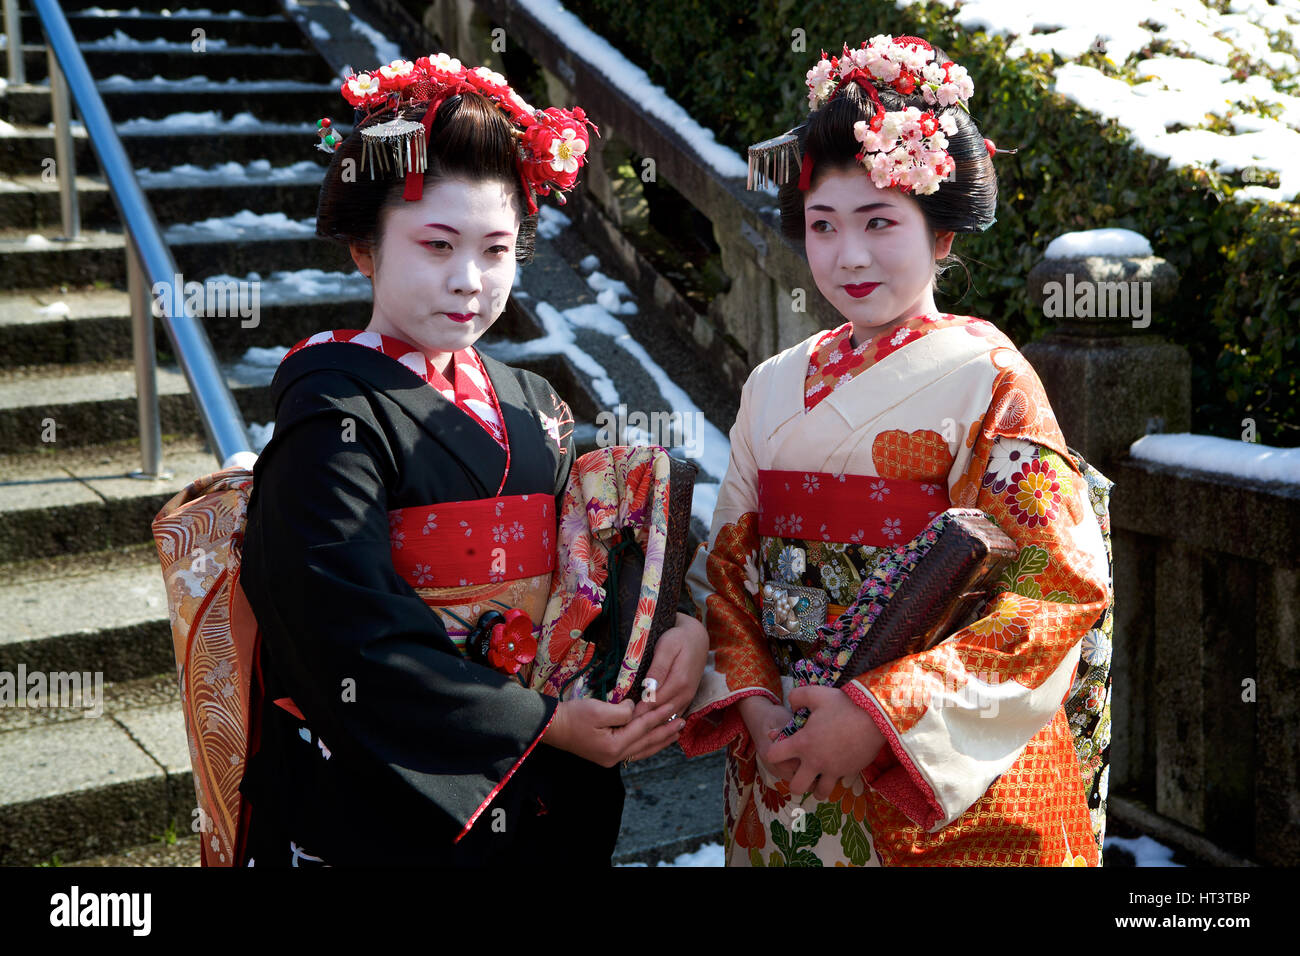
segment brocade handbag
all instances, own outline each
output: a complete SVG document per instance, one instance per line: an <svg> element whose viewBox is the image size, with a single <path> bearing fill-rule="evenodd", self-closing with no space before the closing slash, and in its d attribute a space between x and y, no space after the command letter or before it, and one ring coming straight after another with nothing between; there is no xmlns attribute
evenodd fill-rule
<svg viewBox="0 0 1300 956"><path fill-rule="evenodd" d="M986 514L975 509L950 508L936 516L913 540L889 550L865 578L857 596L835 622L819 628L817 645L811 656L795 662L791 671L796 684L842 686L861 674L908 655L920 653L977 619L1006 567L1014 560L1020 548ZM783 731L788 735L802 726L809 714L803 709Z"/></svg>

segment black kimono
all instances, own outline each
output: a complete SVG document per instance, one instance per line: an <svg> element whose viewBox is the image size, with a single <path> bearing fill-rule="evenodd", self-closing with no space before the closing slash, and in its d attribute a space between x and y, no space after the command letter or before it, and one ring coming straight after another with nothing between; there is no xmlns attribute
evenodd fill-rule
<svg viewBox="0 0 1300 956"><path fill-rule="evenodd" d="M240 789L252 807L247 851L257 865L296 865L317 858L334 865L443 865L519 863L608 865L617 837L624 795L618 769L603 767L537 742L558 704L496 671L467 660L451 640L441 620L394 567L389 538L389 512L418 506L544 492L559 503L573 462L573 442L547 433L541 416L563 405L545 379L480 356L508 431L509 457L488 431L414 372L384 353L346 342L328 342L292 352L280 365L272 386L276 410L274 437L257 460L247 522L241 582L261 630L263 691L251 734L260 741Z"/></svg>

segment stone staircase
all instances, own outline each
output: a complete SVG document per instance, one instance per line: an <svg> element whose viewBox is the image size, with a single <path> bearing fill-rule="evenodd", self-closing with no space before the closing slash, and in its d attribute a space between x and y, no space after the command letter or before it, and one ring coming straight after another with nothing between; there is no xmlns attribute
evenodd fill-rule
<svg viewBox="0 0 1300 956"><path fill-rule="evenodd" d="M130 478L139 461L123 230L84 133L74 129L83 240L60 241L58 186L41 174L54 154L44 51L35 15L23 13L27 84L0 90L0 531L0 673L83 672L102 674L103 695L91 720L83 707L0 707L0 864L193 865L198 859L192 785L162 582L148 527L160 506L189 481L218 467L161 325L156 330L164 461L172 480ZM185 281L257 273L263 281L260 321L247 329L238 317L204 320L245 421L257 425L273 419L268 387L277 352L318 330L365 327L370 295L344 251L316 239L311 229L324 157L312 149L316 117L344 115L331 64L274 0L239 0L205 0L211 15L164 15L165 0L130 0L136 14L88 15L72 0L64 7ZM522 270L512 305L485 341L486 349L546 376L572 404L584 451L595 445L595 418L613 391L632 409L669 410L654 365L671 370L673 380L725 431L735 398L721 394L708 360L643 309L625 331L587 324L565 333L578 349L598 359L601 377L553 347L555 312L596 302L593 252L571 228L539 241L536 261ZM627 773L628 801L618 860L668 858L720 835L721 762L716 756L688 762L675 747ZM201 223L243 210L259 214L221 232ZM205 53L190 48L195 29L204 31ZM231 162L247 168L242 176L211 167ZM178 83L201 74L203 84Z"/></svg>

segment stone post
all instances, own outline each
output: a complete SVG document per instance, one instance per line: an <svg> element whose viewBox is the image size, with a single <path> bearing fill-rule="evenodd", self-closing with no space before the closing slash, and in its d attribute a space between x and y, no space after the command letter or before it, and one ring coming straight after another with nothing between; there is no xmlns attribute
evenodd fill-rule
<svg viewBox="0 0 1300 956"><path fill-rule="evenodd" d="M1147 332L1153 311L1170 303L1177 284L1177 271L1161 257L1093 257L1040 260L1027 277L1030 301L1060 323L1052 333L1022 349L1042 381L1067 442L1104 473L1104 463L1127 453L1130 443L1150 432L1190 432L1191 408L1191 361L1186 349Z"/></svg>

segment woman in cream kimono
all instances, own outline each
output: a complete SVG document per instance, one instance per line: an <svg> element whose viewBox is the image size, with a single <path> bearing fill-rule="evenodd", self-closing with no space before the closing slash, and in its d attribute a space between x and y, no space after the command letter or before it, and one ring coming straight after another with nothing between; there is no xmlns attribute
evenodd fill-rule
<svg viewBox="0 0 1300 956"><path fill-rule="evenodd" d="M724 810L729 865L1097 865L1101 820L1089 811L1087 786L1063 704L1080 666L1083 641L1110 603L1108 556L1085 479L1069 452L1036 374L1006 336L982 319L940 313L933 302L934 262L948 255L954 233L991 225L996 196L991 147L961 108L924 110L945 97L901 96L876 75L911 71L933 93L953 85L952 103L961 93L965 73L921 40L878 38L808 72L815 110L796 136L803 160L799 182L781 188L782 221L790 237L804 241L816 286L849 320L762 363L746 382L708 543L698 551L687 580L711 638L710 660L680 743L689 754L727 747ZM1020 546L1020 553L980 618L929 650L860 674L842 688L791 685L790 667L808 648L762 623L784 597L815 594L810 629L837 618L886 549L905 543L948 507L979 508ZM923 146L912 165L878 175L867 135L877 127ZM811 711L803 728L779 740L793 710ZM910 104L931 121L909 136Z"/></svg>

